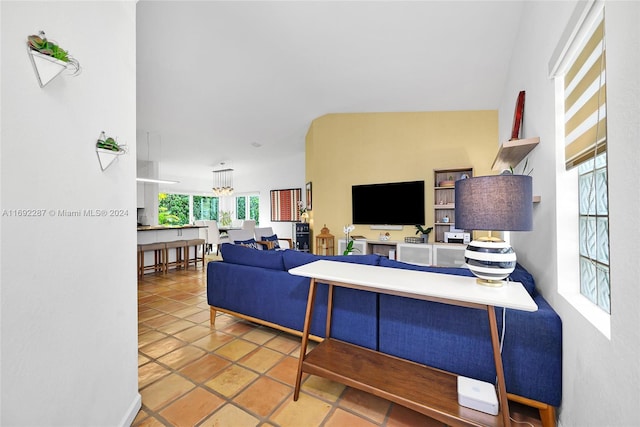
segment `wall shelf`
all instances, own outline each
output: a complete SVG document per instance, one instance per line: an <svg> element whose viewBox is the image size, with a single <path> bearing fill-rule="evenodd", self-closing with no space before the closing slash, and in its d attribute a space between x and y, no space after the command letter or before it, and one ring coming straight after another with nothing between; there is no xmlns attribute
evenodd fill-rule
<svg viewBox="0 0 640 427"><path fill-rule="evenodd" d="M492 166L492 170L502 171L511 167L516 167L540 142L540 137L533 137L531 138L506 141L502 144L497 154Z"/></svg>
<svg viewBox="0 0 640 427"><path fill-rule="evenodd" d="M96 150L101 168L102 171L105 171L120 155L125 154L124 150L115 151L98 148L96 146Z"/></svg>

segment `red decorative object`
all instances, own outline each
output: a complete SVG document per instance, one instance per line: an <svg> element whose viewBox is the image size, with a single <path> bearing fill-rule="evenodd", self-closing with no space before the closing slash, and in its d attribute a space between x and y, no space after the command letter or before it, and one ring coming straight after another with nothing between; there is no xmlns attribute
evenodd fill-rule
<svg viewBox="0 0 640 427"><path fill-rule="evenodd" d="M520 131L523 119L524 106L525 98L525 91L520 91L517 100L514 116L512 131L510 140L515 140L520 139Z"/></svg>
<svg viewBox="0 0 640 427"><path fill-rule="evenodd" d="M295 222L300 220L299 204L298 203L301 199L301 188L293 189L271 190L270 194L271 208L271 221L276 222Z"/></svg>

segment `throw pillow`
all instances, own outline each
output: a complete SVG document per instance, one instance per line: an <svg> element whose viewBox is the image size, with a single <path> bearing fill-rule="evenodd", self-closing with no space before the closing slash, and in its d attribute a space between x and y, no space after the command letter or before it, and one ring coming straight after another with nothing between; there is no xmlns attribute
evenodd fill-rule
<svg viewBox="0 0 640 427"><path fill-rule="evenodd" d="M235 240L234 243L235 244L255 249L260 249L258 243L252 238L253 239L243 240Z"/></svg>
<svg viewBox="0 0 640 427"><path fill-rule="evenodd" d="M272 249L280 249L280 246L279 246L277 234L275 234L271 236L261 236L261 240L264 241L273 242L273 243Z"/></svg>

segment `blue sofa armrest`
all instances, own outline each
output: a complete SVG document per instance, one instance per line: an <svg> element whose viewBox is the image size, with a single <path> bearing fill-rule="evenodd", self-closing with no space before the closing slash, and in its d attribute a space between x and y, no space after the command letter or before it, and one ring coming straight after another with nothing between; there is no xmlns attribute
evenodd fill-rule
<svg viewBox="0 0 640 427"><path fill-rule="evenodd" d="M465 376L495 384L496 375L486 311L389 295L380 295L379 351ZM555 406L560 405L562 390L562 331L560 318L539 294L534 299L539 308L535 313L507 309L505 320L506 328L502 355L507 392ZM503 309L496 308L499 334L502 328Z"/></svg>

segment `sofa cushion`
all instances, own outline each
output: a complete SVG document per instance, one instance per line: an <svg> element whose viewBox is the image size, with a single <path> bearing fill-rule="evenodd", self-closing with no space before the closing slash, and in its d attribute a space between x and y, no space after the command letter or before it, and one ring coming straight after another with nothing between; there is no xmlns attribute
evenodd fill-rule
<svg viewBox="0 0 640 427"><path fill-rule="evenodd" d="M273 246L270 248L273 250L280 249L280 246L279 246L277 234L274 234L270 236L261 236L260 239L262 241L273 242Z"/></svg>
<svg viewBox="0 0 640 427"><path fill-rule="evenodd" d="M234 244L254 249L261 249L260 245L254 240L256 239L250 238L252 239L242 240L234 240Z"/></svg>
<svg viewBox="0 0 640 427"><path fill-rule="evenodd" d="M221 254L224 262L266 268L274 270L284 270L283 255L282 257L283 251L261 251L239 245L225 243L221 247Z"/></svg>
<svg viewBox="0 0 640 427"><path fill-rule="evenodd" d="M388 259L384 257L381 257L380 262L380 266L430 272L462 276L475 277L469 269L461 267L448 267L426 266L421 266ZM535 283L533 278L527 270L518 263L509 278L514 281L521 282L527 291L532 297L535 296Z"/></svg>
<svg viewBox="0 0 640 427"><path fill-rule="evenodd" d="M346 256L342 255L330 256L324 256L292 250L280 251L284 254L283 258L285 271L287 270L319 260L328 260L360 264L373 265L378 265L380 256L375 254L361 255L350 255Z"/></svg>

